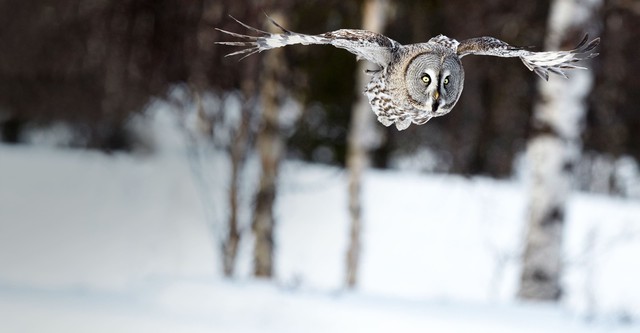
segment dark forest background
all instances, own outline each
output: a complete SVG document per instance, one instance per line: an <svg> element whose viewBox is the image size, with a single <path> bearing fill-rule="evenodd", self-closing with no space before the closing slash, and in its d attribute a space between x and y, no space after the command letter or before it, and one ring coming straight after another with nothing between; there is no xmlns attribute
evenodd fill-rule
<svg viewBox="0 0 640 333"><path fill-rule="evenodd" d="M52 0L1 0L0 5L0 132L3 142L23 143L25 131L61 123L67 124L75 134L70 146L111 151L130 151L136 146L137 134L127 125L133 115L142 113L153 98L163 98L177 85L214 94L239 91L248 99L258 94L263 53L238 62L236 58L224 58L233 48L212 43L229 39L213 27L243 33L244 29L227 16L232 15L247 24L266 29L265 13L279 13L286 18L285 26L294 31L312 34L344 28L359 28L361 1L325 0L321 1L141 0L106 1ZM389 167L394 157L411 154L425 147L436 153L439 162L431 171L502 177L512 176L515 156L523 151L530 133L532 105L537 96L537 78L516 59L485 57L466 57L463 61L466 73L465 91L453 112L402 132L380 126L384 138L373 152L373 166ZM631 0L607 0L600 14L602 25L600 56L591 62L596 77L595 88L588 101L588 110L583 137L585 156L604 156L612 161L625 154L640 159L640 75L640 48L633 43L640 39L640 2ZM284 49L285 67L278 77L279 83L304 106L299 121L287 135L287 156L344 166L347 135L353 102L364 88L356 86L356 60L349 52L325 46L295 46ZM455 0L416 0L393 3L385 34L404 44L425 41L439 33L458 39L487 35L500 38L514 45L543 45L550 1L493 0L478 2ZM581 32L576 32L575 44L579 41Z"/></svg>

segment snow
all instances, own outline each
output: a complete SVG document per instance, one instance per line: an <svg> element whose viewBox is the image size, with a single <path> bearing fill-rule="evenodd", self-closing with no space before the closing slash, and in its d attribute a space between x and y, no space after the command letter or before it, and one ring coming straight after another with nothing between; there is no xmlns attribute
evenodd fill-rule
<svg viewBox="0 0 640 333"><path fill-rule="evenodd" d="M43 287L66 287L71 281L76 285L117 290L125 288L128 283L144 278L149 274L213 272L210 239L211 235L201 232L203 222L202 213L187 166L176 158L152 160L121 155L110 157L101 153L5 146L1 148L0 201L0 242L2 246L0 253L1 280L10 283L27 283ZM194 258L190 253L194 251L204 254ZM189 240L195 241L192 246L185 243Z"/></svg>
<svg viewBox="0 0 640 333"><path fill-rule="evenodd" d="M557 307L533 305L457 304L424 300L412 301L350 293L329 294L305 291L291 292L261 281L243 282L208 281L204 282L184 281L148 291L138 297L116 297L104 295L14 295L5 293L0 303L0 326L3 332L197 332L249 333L254 332L396 332L470 332L479 333L526 332L594 332L637 332L637 326L606 323L591 323L578 320Z"/></svg>
<svg viewBox="0 0 640 333"><path fill-rule="evenodd" d="M196 160L187 151L189 142L169 114L158 113L148 126L150 138L159 143L154 152L148 155L106 154L44 146L0 146L0 332L390 332L636 332L640 331L640 266L640 206L639 202L574 192L568 203L565 248L564 301L557 305L520 303L516 300L526 208L526 187L523 182L393 171L370 170L365 173L363 254L357 290L345 291L343 283L348 226L347 175L343 169L291 161L283 163L276 206L276 276L272 282L250 279L251 241L248 221L251 198L243 199L243 236L236 277L232 280L222 279L219 248L224 229L227 162L224 155L210 151ZM250 158L243 179L255 184L255 161Z"/></svg>

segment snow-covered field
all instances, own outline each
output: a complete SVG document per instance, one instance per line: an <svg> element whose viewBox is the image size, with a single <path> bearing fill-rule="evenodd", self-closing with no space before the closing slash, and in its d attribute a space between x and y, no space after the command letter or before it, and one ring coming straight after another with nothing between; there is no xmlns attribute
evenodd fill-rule
<svg viewBox="0 0 640 333"><path fill-rule="evenodd" d="M224 230L227 170L223 155L211 153L194 165L171 121L159 119L161 132L154 134L166 140L156 153L144 156L102 153L37 146L0 146L0 332L486 332L640 332L640 202L576 193L569 202L565 249L566 264L564 301L556 306L520 303L515 300L526 211L525 185L519 182L390 171L367 171L365 178L363 254L357 291L345 291L342 284L348 225L346 174L340 169L291 161L283 163L276 207L276 278L272 281L251 280L249 209L243 209L244 236L235 280L224 280L220 273L219 241ZM247 185L255 181L255 174L247 170ZM245 195L245 207L250 207L250 195Z"/></svg>

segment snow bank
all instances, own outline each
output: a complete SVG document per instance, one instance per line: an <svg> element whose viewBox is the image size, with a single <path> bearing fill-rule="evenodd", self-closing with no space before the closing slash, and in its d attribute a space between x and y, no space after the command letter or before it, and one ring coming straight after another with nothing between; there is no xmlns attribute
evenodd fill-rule
<svg viewBox="0 0 640 333"><path fill-rule="evenodd" d="M426 325L439 321L412 308L412 304L498 304L507 308L513 304L517 285L526 211L525 190L522 183L394 171L369 171L365 174L363 251L357 297L341 304L330 297L342 293L348 227L347 178L343 169L290 161L283 163L276 206L276 287L255 286L249 279L251 263L250 216L251 200L243 200L243 241L236 275L249 289L220 283L219 241L224 231L228 174L224 155L201 149L198 160L188 155L187 144L171 117L158 117L163 142L154 154L142 156L91 152L47 147L0 145L0 299L0 313L19 312L20 306L46 317L47 304L65 304L67 295L85 295L60 310L60 316L76 317L86 305L91 313L116 294L123 298L121 305L137 302L162 312L150 314L150 320L161 320L164 311L180 318L199 311L224 317L236 315L220 308L221 304L238 304L234 309L243 310L246 302L265 305L249 309L260 320L236 327L230 321L225 331L260 331L261 323L273 321L273 331L284 332L289 324L286 308L300 315L300 322L289 327L302 329L306 321L323 323L326 332L338 326L355 327L346 317L374 318L388 312L390 316L371 323L390 331L398 321L442 331L462 331L466 329ZM577 193L570 198L567 216L565 252L564 304L575 314L629 320L640 317L640 286L640 203ZM255 163L250 159L243 180L256 181ZM336 308L326 317L317 317L316 311ZM217 322L206 321L205 328L220 327ZM131 321L152 325L138 316ZM493 333L502 329L488 324ZM513 331L513 326L506 326L501 331ZM394 301L403 303L394 311ZM438 312L429 306L424 312Z"/></svg>

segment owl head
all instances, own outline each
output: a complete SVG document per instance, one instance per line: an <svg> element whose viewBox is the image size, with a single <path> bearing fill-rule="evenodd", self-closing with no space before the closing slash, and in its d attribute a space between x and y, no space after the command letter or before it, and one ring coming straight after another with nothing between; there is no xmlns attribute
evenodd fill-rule
<svg viewBox="0 0 640 333"><path fill-rule="evenodd" d="M433 117L447 114L454 107L460 96L463 89L464 77L464 71L460 59L455 53L447 52L426 52L418 55L411 59L407 65L404 79L407 89L408 100L412 107L425 116Z"/></svg>

